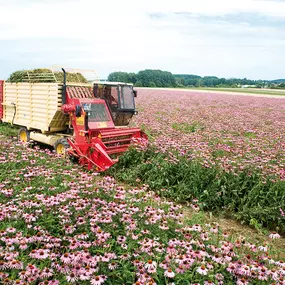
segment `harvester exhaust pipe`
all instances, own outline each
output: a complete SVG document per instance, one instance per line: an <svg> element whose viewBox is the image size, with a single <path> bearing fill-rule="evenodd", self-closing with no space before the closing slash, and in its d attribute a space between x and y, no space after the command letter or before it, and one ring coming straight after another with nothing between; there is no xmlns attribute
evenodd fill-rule
<svg viewBox="0 0 285 285"><path fill-rule="evenodd" d="M62 95L62 105L65 104L66 104L66 72L64 68L62 68L63 73L64 77L63 75L63 80Z"/></svg>

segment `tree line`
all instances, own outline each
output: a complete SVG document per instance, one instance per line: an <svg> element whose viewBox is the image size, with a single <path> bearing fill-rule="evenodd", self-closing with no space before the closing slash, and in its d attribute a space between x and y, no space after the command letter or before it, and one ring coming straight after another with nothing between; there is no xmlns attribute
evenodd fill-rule
<svg viewBox="0 0 285 285"><path fill-rule="evenodd" d="M108 77L108 81L123 82L133 83L135 86L140 87L176 87L176 80L172 73L167 71L155 70L148 69L140 71L138 73L116 72L111 73Z"/></svg>
<svg viewBox="0 0 285 285"><path fill-rule="evenodd" d="M187 74L172 74L171 72L159 70L146 69L138 72L139 73L116 72L110 73L108 77L108 81L119 82L124 82L133 83L137 87L237 87L246 86L260 88L266 87L273 88L285 88L285 79L280 79L271 81L267 80L252 80L245 78L241 79L237 78L219 78L215 76L202 76Z"/></svg>

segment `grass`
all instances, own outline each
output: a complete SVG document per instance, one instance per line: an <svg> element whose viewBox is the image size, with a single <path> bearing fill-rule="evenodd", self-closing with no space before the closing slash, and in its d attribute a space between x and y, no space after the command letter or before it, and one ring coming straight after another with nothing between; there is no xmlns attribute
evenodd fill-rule
<svg viewBox="0 0 285 285"><path fill-rule="evenodd" d="M15 126L10 125L12 124L4 123L0 123L0 134L8 137L15 137L19 134L18 133L19 128Z"/></svg>
<svg viewBox="0 0 285 285"><path fill-rule="evenodd" d="M199 130L204 130L205 127L203 126L198 122L194 122L191 124L186 123L182 122L180 123L174 123L172 124L172 128L175 130L180 131L184 133L191 133L195 132Z"/></svg>

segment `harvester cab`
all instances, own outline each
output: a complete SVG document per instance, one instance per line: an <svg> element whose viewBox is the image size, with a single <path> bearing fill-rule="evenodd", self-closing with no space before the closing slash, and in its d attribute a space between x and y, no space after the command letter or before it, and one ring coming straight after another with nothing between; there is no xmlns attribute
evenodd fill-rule
<svg viewBox="0 0 285 285"><path fill-rule="evenodd" d="M115 126L125 126L129 125L130 121L134 114L137 114L135 107L135 102L134 98L137 97L137 91L134 90L132 84L123 83L119 82L98 82L94 81L93 84L93 93L96 98L100 98L105 100L111 113Z"/></svg>

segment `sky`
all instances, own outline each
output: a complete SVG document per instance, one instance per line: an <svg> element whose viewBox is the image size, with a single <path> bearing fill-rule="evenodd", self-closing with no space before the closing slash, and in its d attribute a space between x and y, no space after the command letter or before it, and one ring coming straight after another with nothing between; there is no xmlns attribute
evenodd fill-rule
<svg viewBox="0 0 285 285"><path fill-rule="evenodd" d="M285 0L127 0L0 0L0 79L7 79L12 72L17 70L47 67L54 65L72 68L94 69L100 78L107 78L108 74L115 71L137 72L144 69L157 69L166 70L176 74L195 74L203 76L215 76L228 78L271 79L285 78Z"/></svg>

